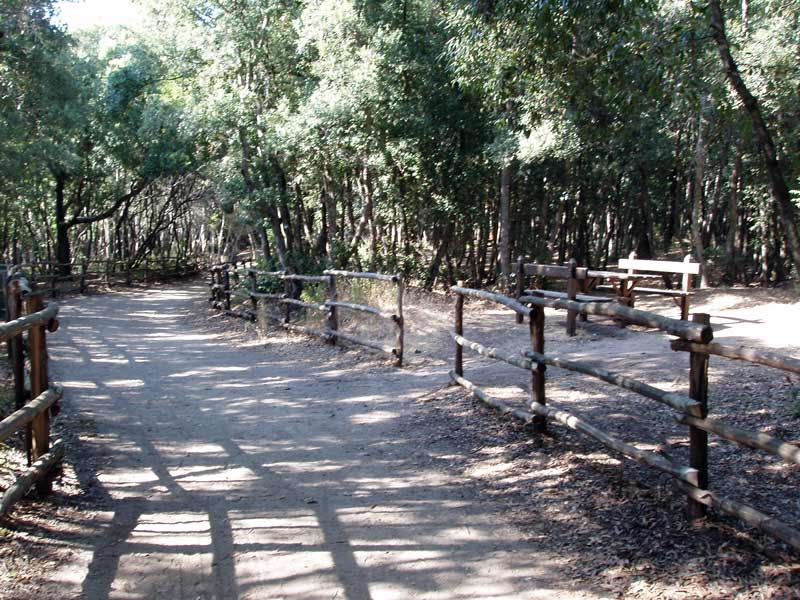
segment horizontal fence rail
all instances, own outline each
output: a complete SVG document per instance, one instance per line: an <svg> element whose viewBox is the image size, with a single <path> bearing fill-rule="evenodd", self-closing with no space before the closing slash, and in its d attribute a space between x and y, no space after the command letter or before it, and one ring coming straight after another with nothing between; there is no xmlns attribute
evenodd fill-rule
<svg viewBox="0 0 800 600"><path fill-rule="evenodd" d="M456 294L454 318L455 367L450 376L452 381L467 390L484 403L535 427L534 432L546 431L547 418L593 438L621 454L671 475L688 498L691 517L704 516L707 506L735 516L800 550L800 533L788 525L753 508L722 497L708 490L708 432L750 448L767 451L792 464L800 464L800 448L796 445L760 432L751 432L708 417L708 354L715 354L775 367L794 372L800 361L773 353L766 353L708 343L698 343L685 339L698 338L710 342L713 335L707 315L695 314L693 322L671 319L624 307L621 316L635 318L638 323L653 323L655 328L684 338L671 341L672 349L690 352L689 395L667 392L640 381L582 362L544 354L544 307L553 306L554 301L534 302L529 309L516 300L497 294L469 289L460 285L450 288ZM690 459L688 466L679 465L655 453L642 450L615 438L575 414L548 406L545 397L545 369L549 366L580 373L631 391L677 410L676 421L689 427ZM465 297L491 300L529 318L532 350L523 350L516 356L464 338L463 315ZM510 364L531 373L531 395L530 410L515 408L500 400L491 397L464 376L463 348L467 348L484 357ZM596 305L569 306L570 309L593 311ZM564 301L556 301L561 309Z"/></svg>
<svg viewBox="0 0 800 600"><path fill-rule="evenodd" d="M56 305L51 305L41 311L12 320L0 325L0 342L4 342L22 333L30 330L37 326L48 325L56 318L60 308Z"/></svg>
<svg viewBox="0 0 800 600"><path fill-rule="evenodd" d="M150 282L190 276L200 273L204 268L204 260L198 256L182 257L142 258L134 261L94 259L71 263L63 263L39 261L18 264L10 267L9 274L23 274L34 285L47 290L51 298L63 293L85 293L93 286L133 285L134 282Z"/></svg>
<svg viewBox="0 0 800 600"><path fill-rule="evenodd" d="M57 386L53 386L41 394L36 398L1 421L0 422L0 442L3 442L13 435L62 398L63 390Z"/></svg>
<svg viewBox="0 0 800 600"><path fill-rule="evenodd" d="M322 338L332 344L342 340L374 349L394 356L396 366L402 366L404 350L404 325L403 309L404 285L402 276L395 274L326 270L323 275L294 274L283 271L264 271L253 268L236 269L234 265L220 264L209 268L211 278L209 284L211 294L209 300L213 307L221 309L228 315L256 321L258 302L273 302L284 306L283 319L273 318L279 325L288 330ZM337 278L368 279L388 282L396 287L396 307L393 313L368 305L342 301L338 299ZM370 314L391 321L395 327L395 344L391 345L340 331L338 315L339 309ZM324 316L325 324L322 330L291 323L291 306L321 312ZM295 297L295 282L326 285L326 300L320 303L303 301ZM284 291L280 293L259 291L259 277L283 282ZM234 311L231 306L231 297L252 301L250 309ZM242 282L242 274L248 278L249 285L246 291L233 288Z"/></svg>
<svg viewBox="0 0 800 600"><path fill-rule="evenodd" d="M772 352L760 351L740 346L736 347L715 343L704 344L696 343L689 343L679 340L673 340L670 345L674 351L684 351L715 355L735 360L739 360L771 367L790 372L800 375L800 359L785 356Z"/></svg>
<svg viewBox="0 0 800 600"><path fill-rule="evenodd" d="M713 331L710 326L683 320L666 317L645 311L628 307L620 304L608 303L583 303L562 299L551 299L532 296L523 296L518 300L522 303L544 307L575 311L577 313L587 315L601 315L622 320L630 324L656 329L681 338L685 340L704 343L710 342L713 337Z"/></svg>
<svg viewBox="0 0 800 600"><path fill-rule="evenodd" d="M15 411L0 422L0 444L19 432L25 432L25 448L29 466L4 493L0 501L0 515L5 517L34 484L42 495L52 491L52 474L55 467L62 459L64 452L63 442L58 441L51 446L50 415L57 411L57 404L62 396L62 389L57 386L49 387L46 332L56 332L59 326L57 319L58 305L45 306L40 294L32 292L32 287L27 280L19 275L20 269L12 269L12 278L3 280L8 321L0 326L0 341L7 341L9 363L14 382ZM30 365L26 374L26 363Z"/></svg>

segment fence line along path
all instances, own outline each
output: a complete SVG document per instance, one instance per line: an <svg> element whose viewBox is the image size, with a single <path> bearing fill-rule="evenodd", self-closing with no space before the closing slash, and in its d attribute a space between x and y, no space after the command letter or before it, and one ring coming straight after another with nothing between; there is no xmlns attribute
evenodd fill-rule
<svg viewBox="0 0 800 600"><path fill-rule="evenodd" d="M294 274L283 271L270 272L246 267L238 268L234 263L223 263L209 268L210 303L213 307L222 310L228 315L253 321L257 318L259 303L276 303L283 306L283 317L279 319L265 313L282 327L290 331L323 338L330 344L335 344L337 340L342 340L392 355L395 359L395 365L399 367L403 365L405 320L403 315L404 283L402 275L338 270L326 270L323 275ZM336 281L341 279L362 279L386 282L394 286L396 296L395 311L388 312L373 306L340 300ZM381 341L341 331L339 327L339 310L370 314L391 322L395 330L395 345L389 345ZM320 329L292 323L292 307L319 312L324 316L324 327ZM297 284L324 285L326 300L321 303L303 301L298 298L302 290ZM260 291L263 279L283 285L283 293ZM242 310L232 310L232 298L251 301L251 308ZM244 285L243 273L247 275L247 286Z"/></svg>
<svg viewBox="0 0 800 600"><path fill-rule="evenodd" d="M0 496L0 518L8 515L16 504L34 484L41 495L48 495L52 490L52 479L54 469L64 456L64 445L60 439L51 444L50 412L58 408L56 404L63 394L59 386L50 387L48 363L47 332L55 332L59 327L57 316L59 308L55 305L45 306L40 294L34 293L26 279L16 276L4 283L8 321L0 326L0 342L7 342L8 361L13 379L13 390L16 410L0 422L0 443L5 442L15 434L23 432L28 466Z"/></svg>
<svg viewBox="0 0 800 600"><path fill-rule="evenodd" d="M800 532L774 516L769 516L745 504L723 497L709 489L708 432L750 448L771 453L792 464L800 464L800 452L796 445L762 432L752 432L708 416L709 354L761 364L796 373L800 361L773 353L766 353L744 348L735 348L713 343L709 315L696 312L691 321L672 319L623 306L530 296L516 299L459 285L451 288L455 295L453 338L455 342L454 368L450 375L452 381L466 389L480 400L505 414L533 424L537 433L546 432L548 418L591 437L620 454L671 475L679 488L689 497L689 514L695 518L705 516L707 507L713 507L724 513L733 515L800 550ZM671 342L672 350L689 352L689 396L664 391L646 383L584 363L545 353L545 307L565 309L578 314L605 314L632 324L646 325L678 337ZM643 451L612 436L580 416L548 406L546 398L545 371L547 366L573 371L631 391L677 410L676 421L688 427L689 449L689 465L682 465L652 452ZM520 356L509 355L464 337L464 297L488 300L506 307L529 321L531 349L520 349ZM530 411L514 409L503 401L492 397L464 376L463 351L465 347L486 358L506 363L531 373ZM630 415L651 423L647 415Z"/></svg>

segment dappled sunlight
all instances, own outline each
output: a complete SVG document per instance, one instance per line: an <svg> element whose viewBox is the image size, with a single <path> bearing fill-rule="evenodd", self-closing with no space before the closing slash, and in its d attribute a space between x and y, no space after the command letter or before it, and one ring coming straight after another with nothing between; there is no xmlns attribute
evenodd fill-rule
<svg viewBox="0 0 800 600"><path fill-rule="evenodd" d="M62 380L58 383L63 386L67 388L80 389L98 389L98 385L95 383L90 381L68 380Z"/></svg>
<svg viewBox="0 0 800 600"><path fill-rule="evenodd" d="M107 380L102 383L106 386L113 388L133 388L142 387L146 384L143 380L137 379L122 379L118 380Z"/></svg>
<svg viewBox="0 0 800 600"><path fill-rule="evenodd" d="M398 417L398 412L393 412L377 410L374 410L367 414L357 415L351 418L352 423L357 425L375 423L382 421L388 421Z"/></svg>

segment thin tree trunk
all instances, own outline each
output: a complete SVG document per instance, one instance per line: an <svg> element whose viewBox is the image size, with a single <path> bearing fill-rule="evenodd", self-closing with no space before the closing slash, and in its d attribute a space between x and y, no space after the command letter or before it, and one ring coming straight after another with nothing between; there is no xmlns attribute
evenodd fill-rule
<svg viewBox="0 0 800 600"><path fill-rule="evenodd" d="M741 138L737 145L736 153L731 180L731 187L728 204L728 231L726 239L726 252L727 262L726 267L727 277L730 283L736 282L738 275L738 270L737 266L738 262L739 242L738 236L739 228L739 189L742 165L743 142Z"/></svg>
<svg viewBox="0 0 800 600"><path fill-rule="evenodd" d="M500 199L499 232L499 248L501 271L501 277L500 284L502 289L507 289L510 285L510 231L511 227L510 218L510 194L513 157L509 156L504 159L501 174Z"/></svg>
<svg viewBox="0 0 800 600"><path fill-rule="evenodd" d="M720 0L709 0L711 27L728 81L738 95L751 119L758 143L764 159L770 184L771 197L780 216L780 219L792 257L796 276L800 276L800 241L798 235L793 206L771 134L762 116L758 100L751 94L739 72L737 64L732 56L725 29L725 23Z"/></svg>
<svg viewBox="0 0 800 600"><path fill-rule="evenodd" d="M698 118L697 137L695 149L695 156L694 189L692 209L692 222L691 226L693 243L697 260L701 265L701 288L707 287L707 278L704 257L702 230L703 226L702 207L704 191L705 165L707 157L707 148L706 133L707 121L706 117L707 107L707 100L704 96L701 100L701 109Z"/></svg>

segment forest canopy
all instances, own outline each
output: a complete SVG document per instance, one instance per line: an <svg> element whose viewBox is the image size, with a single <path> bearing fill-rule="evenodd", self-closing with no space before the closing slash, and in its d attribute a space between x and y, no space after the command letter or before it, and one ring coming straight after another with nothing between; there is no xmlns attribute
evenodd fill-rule
<svg viewBox="0 0 800 600"><path fill-rule="evenodd" d="M681 258L688 253L706 265L712 283L782 283L800 270L797 211L800 207L800 3L788 0L630 1L400 0L140 0L146 19L140 26L72 32L57 23L50 0L5 0L0 7L0 250L8 260L56 260L63 268L97 257L137 264L149 257L230 256L249 250L269 267L316 273L329 266L402 272L427 286L464 279L475 285L506 285L515 257L602 267L633 251L641 258Z"/></svg>

